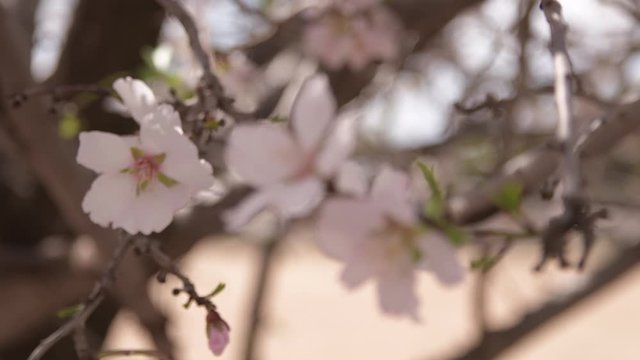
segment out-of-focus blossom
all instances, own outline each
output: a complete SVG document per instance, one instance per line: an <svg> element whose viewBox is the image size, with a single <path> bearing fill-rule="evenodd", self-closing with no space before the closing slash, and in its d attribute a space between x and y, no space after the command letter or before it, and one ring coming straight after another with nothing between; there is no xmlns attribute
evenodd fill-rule
<svg viewBox="0 0 640 360"><path fill-rule="evenodd" d="M214 71L220 80L225 90L229 96L233 97L237 105L243 108L248 108L254 105L251 98L256 96L256 93L260 92L264 87L261 81L261 74L252 62L242 53L238 51L234 51L226 55L217 55L214 64Z"/></svg>
<svg viewBox="0 0 640 360"><path fill-rule="evenodd" d="M368 9L381 3L381 0L333 0L333 5L344 13L347 14L351 14Z"/></svg>
<svg viewBox="0 0 640 360"><path fill-rule="evenodd" d="M274 209L282 219L306 216L319 204L325 194L324 180L334 176L354 147L354 125L351 119L335 120L336 103L330 92L327 79L323 76L315 76L305 82L293 107L289 128L283 124L266 123L238 125L231 134L226 153L227 166L248 184L255 188L255 192L235 208L225 214L225 219L229 230L237 230L248 222L258 213L266 208Z"/></svg>
<svg viewBox="0 0 640 360"><path fill-rule="evenodd" d="M456 257L455 250L445 238L433 233L422 233L417 229L418 221L409 190L409 178L403 173L385 167L375 178L370 194L365 198L336 198L328 200L321 211L318 223L317 241L322 250L330 256L346 263L340 279L350 288L356 288L370 278L376 281L379 301L382 311L392 315L406 315L418 321L418 301L415 290L415 270L431 271L443 284L454 284L463 278L463 270Z"/></svg>
<svg viewBox="0 0 640 360"><path fill-rule="evenodd" d="M135 136L120 136L105 132L95 131L81 133L79 137L80 143L77 156L78 163L100 174L87 193L82 203L83 210L88 213L92 221L102 226L120 228L132 234L139 233L148 234L161 231L169 225L175 213L184 206L197 192L210 188L214 182L211 166L199 158L196 146L182 134L179 115L170 105L156 105L154 95L143 82L128 78L117 80L114 86L132 115L140 124L140 133Z"/></svg>
<svg viewBox="0 0 640 360"><path fill-rule="evenodd" d="M206 330L209 348L213 353L214 355L219 356L223 353L230 340L230 328L226 322L221 317L216 310L210 310L207 315L206 324Z"/></svg>
<svg viewBox="0 0 640 360"><path fill-rule="evenodd" d="M362 70L365 66L374 61L391 61L399 55L399 24L392 14L382 7L374 7L369 11L350 16L337 12L328 12L323 16L307 25L304 34L304 44L306 52L316 58L330 69L335 70L347 66L356 71Z"/></svg>

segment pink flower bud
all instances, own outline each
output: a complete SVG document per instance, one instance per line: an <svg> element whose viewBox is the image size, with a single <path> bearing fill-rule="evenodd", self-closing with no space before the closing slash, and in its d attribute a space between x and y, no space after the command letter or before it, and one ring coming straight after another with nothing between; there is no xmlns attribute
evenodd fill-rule
<svg viewBox="0 0 640 360"><path fill-rule="evenodd" d="M228 344L230 340L229 331L230 333L230 328L226 322L221 317L216 310L209 310L207 317L207 333L210 350L217 356L221 355Z"/></svg>

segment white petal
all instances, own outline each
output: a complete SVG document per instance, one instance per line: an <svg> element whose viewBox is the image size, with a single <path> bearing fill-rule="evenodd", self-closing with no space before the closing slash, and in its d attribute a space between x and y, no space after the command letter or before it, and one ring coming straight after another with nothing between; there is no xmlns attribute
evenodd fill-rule
<svg viewBox="0 0 640 360"><path fill-rule="evenodd" d="M333 130L324 144L320 152L316 161L316 168L320 174L326 177L332 176L342 163L344 163L355 148L356 144L356 125L355 118L344 118L337 122Z"/></svg>
<svg viewBox="0 0 640 360"><path fill-rule="evenodd" d="M179 113L170 105L166 104L160 104L154 108L142 118L139 122L141 126L159 126L168 128L176 131L181 134L183 133L180 117Z"/></svg>
<svg viewBox="0 0 640 360"><path fill-rule="evenodd" d="M305 155L300 150L285 127L280 125L263 123L263 124L237 126L230 135L226 151L226 161L229 168L249 184L256 186L272 184L291 176L302 167Z"/></svg>
<svg viewBox="0 0 640 360"><path fill-rule="evenodd" d="M156 98L152 91L143 81L129 77L117 79L112 86L121 98L124 104L128 109L131 115L136 121L142 125L144 117L152 112L157 105Z"/></svg>
<svg viewBox="0 0 640 360"><path fill-rule="evenodd" d="M417 321L419 320L418 311L418 300L415 291L415 277L413 271L404 271L379 278L378 283L378 295L379 303L383 312L392 315L407 315Z"/></svg>
<svg viewBox="0 0 640 360"><path fill-rule="evenodd" d="M336 111L336 104L330 89L329 82L326 76L316 75L306 80L299 92L293 106L291 120L296 139L303 148L308 151L315 151L322 140L327 137Z"/></svg>
<svg viewBox="0 0 640 360"><path fill-rule="evenodd" d="M325 188L324 183L320 179L313 177L308 177L296 182L281 184L274 186L271 193L270 206L279 213L282 219L289 219L303 217L309 215L320 203L324 197L325 193Z"/></svg>
<svg viewBox="0 0 640 360"><path fill-rule="evenodd" d="M335 182L337 190L342 193L358 197L361 197L365 195L368 189L368 180L363 166L353 161L348 161L341 166L336 177Z"/></svg>
<svg viewBox="0 0 640 360"><path fill-rule="evenodd" d="M415 222L417 216L410 200L410 178L404 173L385 166L376 177L373 182L371 193L371 198L378 207L396 220L402 223L409 224Z"/></svg>
<svg viewBox="0 0 640 360"><path fill-rule="evenodd" d="M320 248L329 256L346 261L350 260L352 255L358 252L358 248L363 241L367 241L375 229L379 228L383 225L384 221L382 214L366 200L342 198L335 198L327 201L325 205L321 209L317 223L316 240ZM366 254L360 253L361 257Z"/></svg>
<svg viewBox="0 0 640 360"><path fill-rule="evenodd" d="M130 151L130 147L127 140L122 137L109 133L97 131L83 132L79 134L79 146L77 156L77 162L82 165L98 173L110 173L118 172L131 165L133 160Z"/></svg>
<svg viewBox="0 0 640 360"><path fill-rule="evenodd" d="M456 255L455 249L444 237L432 233L422 237L418 241L418 245L423 253L424 259L420 267L428 271L432 271L437 278L444 284L450 285L462 281L464 277L464 270L459 261Z"/></svg>
<svg viewBox="0 0 640 360"><path fill-rule="evenodd" d="M155 183L134 197L132 202L118 222L114 222L114 227L121 227L131 234L140 233L147 235L164 230L171 222L175 213L181 208L184 207L189 199L189 192L186 187L178 185L168 188L159 183Z"/></svg>
<svg viewBox="0 0 640 360"><path fill-rule="evenodd" d="M100 176L94 181L84 198L82 204L83 210L88 213L90 218L93 222L107 228L110 224L118 222L122 215L131 205L131 203L135 197L136 182L132 176L128 174L115 173L115 174L108 173Z"/></svg>
<svg viewBox="0 0 640 360"><path fill-rule="evenodd" d="M258 214L266 208L269 200L269 196L268 192L261 189L258 189L252 194L248 196L240 203L233 208L227 211L222 215L226 230L232 232L236 232L246 225Z"/></svg>

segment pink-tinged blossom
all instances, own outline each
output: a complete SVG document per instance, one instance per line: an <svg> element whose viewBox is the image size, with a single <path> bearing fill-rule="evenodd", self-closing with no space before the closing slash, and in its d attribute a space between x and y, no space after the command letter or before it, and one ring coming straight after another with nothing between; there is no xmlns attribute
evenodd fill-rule
<svg viewBox="0 0 640 360"><path fill-rule="evenodd" d="M379 303L383 312L392 315L404 315L418 321L418 300L415 289L415 270L431 271L443 284L452 284L460 281L463 277L463 270L455 254L455 250L446 239L434 233L421 233L416 229L418 221L409 190L409 178L403 173L385 167L375 178L369 195L364 198L336 198L328 200L321 210L318 223L317 242L327 255L346 263L340 279L351 289L359 286L369 279L376 280Z"/></svg>
<svg viewBox="0 0 640 360"><path fill-rule="evenodd" d="M210 310L207 315L206 324L206 329L209 349L213 352L214 355L219 356L223 353L230 340L230 328L226 322L221 317L216 310Z"/></svg>
<svg viewBox="0 0 640 360"><path fill-rule="evenodd" d="M390 61L396 58L399 52L399 24L392 14L382 7L374 7L368 12L350 16L346 16L338 12L328 12L323 16L307 25L304 34L304 44L306 52L316 58L330 69L335 70L347 66L355 71L362 70L365 66L374 61Z"/></svg>
<svg viewBox="0 0 640 360"><path fill-rule="evenodd" d="M228 230L236 230L248 223L256 214L267 208L275 211L283 219L306 216L318 205L325 195L325 180L334 176L354 147L353 135L354 125L351 119L335 120L336 103L330 92L327 77L315 76L305 82L294 104L289 127L283 124L266 123L238 125L231 133L226 151L226 159L229 169L254 188L255 192L235 208L226 213L225 218Z"/></svg>
<svg viewBox="0 0 640 360"><path fill-rule="evenodd" d="M79 136L80 142L77 157L77 162L99 174L83 200L82 207L93 222L105 227L121 228L131 234L159 232L170 224L175 213L186 205L195 194L212 186L214 181L211 166L199 158L196 146L182 134L178 113L170 105L157 105L151 91L141 81L128 78L117 80L114 86L132 115L141 124L139 134L132 136L121 136L99 131L82 132Z"/></svg>

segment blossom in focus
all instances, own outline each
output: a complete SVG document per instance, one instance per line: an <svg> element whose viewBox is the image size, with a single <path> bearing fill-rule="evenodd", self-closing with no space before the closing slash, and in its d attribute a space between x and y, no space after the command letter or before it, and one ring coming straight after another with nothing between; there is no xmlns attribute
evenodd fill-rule
<svg viewBox="0 0 640 360"><path fill-rule="evenodd" d="M320 18L307 25L304 32L304 45L307 53L316 58L328 68L334 70L347 66L355 71L362 70L365 66L374 61L390 61L397 57L400 52L398 35L399 24L392 14L382 7L373 7L369 11L350 16L335 11L326 13Z"/></svg>
<svg viewBox="0 0 640 360"><path fill-rule="evenodd" d="M455 250L445 238L433 233L421 233L417 230L418 220L410 198L409 179L405 174L389 168L384 168L375 178L369 196L362 198L336 198L328 200L321 210L317 230L317 241L321 249L328 255L346 264L340 278L350 290L359 286L369 279L376 280L379 303L383 312L394 315L406 315L418 321L418 301L415 289L415 270L430 271L444 284L453 284L462 280L463 270L455 254Z"/></svg>
<svg viewBox="0 0 640 360"><path fill-rule="evenodd" d="M329 89L328 80L323 76L316 76L307 80L303 86L293 107L289 129L286 125L277 123L240 124L231 133L226 151L226 160L228 168L256 190L243 202L224 215L228 230L236 230L246 224L258 213L267 208L275 210L282 219L306 216L318 205L325 195L325 180L334 176L346 160L354 145L354 125L352 119L334 120L336 105Z"/></svg>
<svg viewBox="0 0 640 360"><path fill-rule="evenodd" d="M82 207L94 223L107 227L121 228L131 234L159 232L169 225L176 211L184 207L195 194L212 186L214 181L211 166L199 158L197 148L182 132L178 113L170 105L156 105L153 95L141 81L127 79L116 81L115 87L133 116L141 125L139 134L135 136L121 136L99 131L82 132L79 136L80 142L77 157L78 163L100 174L83 199Z"/></svg>
<svg viewBox="0 0 640 360"><path fill-rule="evenodd" d="M216 310L210 310L207 315L206 324L206 330L209 348L216 356L220 356L230 341L230 328L226 322L221 317Z"/></svg>
<svg viewBox="0 0 640 360"><path fill-rule="evenodd" d="M168 114L173 108L167 104L158 104L154 94L147 84L140 80L129 77L118 78L114 83L113 87L120 97L124 106L128 111L133 119L141 126L148 125L164 126L172 128L182 134L182 129L179 116L163 116L163 114ZM158 108L168 108L163 112L159 112L155 110Z"/></svg>

